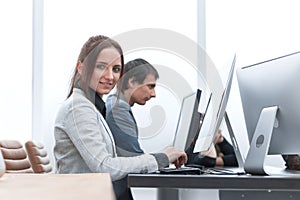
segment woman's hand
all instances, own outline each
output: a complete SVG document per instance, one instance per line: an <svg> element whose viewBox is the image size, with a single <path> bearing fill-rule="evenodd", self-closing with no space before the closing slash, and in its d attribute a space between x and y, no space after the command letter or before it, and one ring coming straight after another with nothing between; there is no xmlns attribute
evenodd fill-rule
<svg viewBox="0 0 300 200"><path fill-rule="evenodd" d="M182 166L182 165L186 163L188 158L187 157L186 153L183 151L179 150L172 146L168 146L170 147L165 148L163 152L164 153L166 154L169 160L169 163L171 163L175 165L177 169L178 168Z"/></svg>
<svg viewBox="0 0 300 200"><path fill-rule="evenodd" d="M203 156L207 156L212 158L216 158L217 156L217 154L214 144L212 144L209 149L209 150L199 153Z"/></svg>
<svg viewBox="0 0 300 200"><path fill-rule="evenodd" d="M219 129L215 138L214 139L214 144L220 143L223 142L224 138L223 139L222 131Z"/></svg>

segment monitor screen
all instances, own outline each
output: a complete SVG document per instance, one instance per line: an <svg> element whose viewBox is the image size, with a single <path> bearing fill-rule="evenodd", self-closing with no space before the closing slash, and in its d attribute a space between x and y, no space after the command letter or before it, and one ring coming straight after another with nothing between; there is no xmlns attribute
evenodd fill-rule
<svg viewBox="0 0 300 200"><path fill-rule="evenodd" d="M287 55L252 65L240 68L237 71L237 75L240 92L244 114L249 141L252 141L253 135L255 131L257 123L263 108L274 106L278 106L278 111L276 117L276 124L274 127L269 149L269 154L287 154L300 153L300 147L299 143L300 139L300 94L299 90L300 82L300 52Z"/></svg>
<svg viewBox="0 0 300 200"><path fill-rule="evenodd" d="M199 132L200 122L200 114L198 111L199 104L201 95L201 90L197 88L197 91L185 97L182 102L179 118L177 126L174 140L173 145L178 149L186 151L190 146Z"/></svg>

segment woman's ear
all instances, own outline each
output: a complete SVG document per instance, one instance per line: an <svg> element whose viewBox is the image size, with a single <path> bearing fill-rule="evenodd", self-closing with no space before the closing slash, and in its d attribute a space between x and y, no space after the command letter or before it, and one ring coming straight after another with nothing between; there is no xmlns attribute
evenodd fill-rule
<svg viewBox="0 0 300 200"><path fill-rule="evenodd" d="M78 61L76 65L76 68L79 74L82 75L82 66L83 68L82 63L81 61Z"/></svg>

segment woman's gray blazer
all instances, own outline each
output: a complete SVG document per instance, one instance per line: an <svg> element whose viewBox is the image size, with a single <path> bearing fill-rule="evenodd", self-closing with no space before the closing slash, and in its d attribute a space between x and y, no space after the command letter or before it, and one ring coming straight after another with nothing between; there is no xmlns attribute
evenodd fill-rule
<svg viewBox="0 0 300 200"><path fill-rule="evenodd" d="M54 154L56 162L56 173L110 173L113 181L118 180L124 177L129 173L145 173L157 171L158 167L155 157L149 154L145 154L134 157L117 157L114 140L110 130L106 122L100 113L96 108L85 96L82 90L75 88L72 95L67 100L63 102L58 112L54 128L55 141Z"/></svg>

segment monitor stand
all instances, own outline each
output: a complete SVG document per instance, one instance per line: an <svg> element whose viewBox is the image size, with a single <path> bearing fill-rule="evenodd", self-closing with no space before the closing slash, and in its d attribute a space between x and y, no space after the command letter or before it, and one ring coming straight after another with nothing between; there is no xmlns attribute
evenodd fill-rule
<svg viewBox="0 0 300 200"><path fill-rule="evenodd" d="M231 139L232 145L234 149L234 150L238 165L238 169L244 170L244 159L239 148L238 144L236 140L236 138L231 125L227 112L225 112L225 117L224 115L226 125L228 130L229 135Z"/></svg>
<svg viewBox="0 0 300 200"><path fill-rule="evenodd" d="M258 121L250 146L245 162L244 166L245 172L250 174L257 175L269 175L266 170L265 167L265 159L268 153L270 143L274 126L276 121L276 115L278 110L278 106L271 106L273 107L269 107L263 108Z"/></svg>

